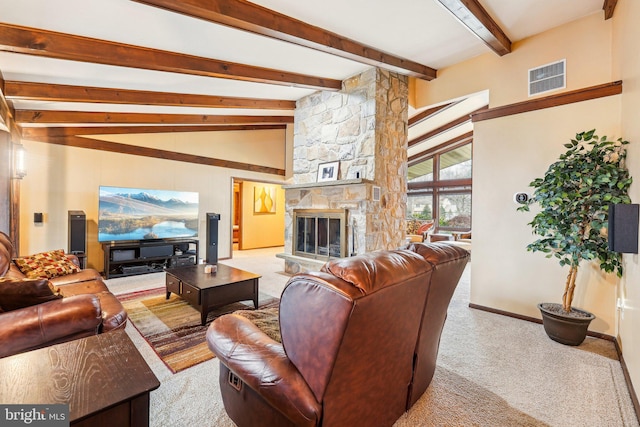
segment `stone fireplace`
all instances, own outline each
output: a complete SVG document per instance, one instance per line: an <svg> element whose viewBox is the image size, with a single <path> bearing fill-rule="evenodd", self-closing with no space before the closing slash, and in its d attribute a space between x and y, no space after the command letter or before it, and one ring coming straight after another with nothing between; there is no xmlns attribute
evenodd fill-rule
<svg viewBox="0 0 640 427"><path fill-rule="evenodd" d="M286 202L285 225L285 253L277 255L285 260L285 271L292 274L302 271L317 270L328 259L322 254L310 255L297 253L300 242L296 228L300 211L342 211L344 216L342 225L340 257L399 247L404 239L406 201L407 151L408 81L406 77L386 70L372 69L344 81L342 90L337 92L317 92L298 101L294 115L293 172L293 184L284 186ZM338 161L339 167L336 180L318 182L318 168L325 163ZM331 258L331 246L326 246Z"/></svg>

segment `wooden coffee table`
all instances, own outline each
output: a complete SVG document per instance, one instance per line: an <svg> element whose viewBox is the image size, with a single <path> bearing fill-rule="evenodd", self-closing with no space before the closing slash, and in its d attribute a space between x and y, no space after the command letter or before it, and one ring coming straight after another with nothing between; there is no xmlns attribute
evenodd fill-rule
<svg viewBox="0 0 640 427"><path fill-rule="evenodd" d="M69 425L80 427L111 426L124 426L147 427L149 423L150 392L158 388L160 383L123 329L118 329L94 336L78 339L0 359L0 371L5 381L0 381L0 400L3 404L36 405L69 404ZM33 425L42 424L34 421Z"/></svg>
<svg viewBox="0 0 640 427"><path fill-rule="evenodd" d="M217 271L213 273L205 273L203 264L166 269L166 298L169 299L171 292L180 296L201 313L201 324L205 326L207 315L212 309L232 303L247 300L253 300L254 308L258 308L258 280L262 276L221 264L217 264Z"/></svg>

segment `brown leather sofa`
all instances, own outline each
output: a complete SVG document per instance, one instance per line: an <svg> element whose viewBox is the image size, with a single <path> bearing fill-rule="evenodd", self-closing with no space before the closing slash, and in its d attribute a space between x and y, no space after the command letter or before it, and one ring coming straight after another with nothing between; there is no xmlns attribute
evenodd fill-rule
<svg viewBox="0 0 640 427"><path fill-rule="evenodd" d="M440 337L449 303L470 254L463 249L442 243L415 243L398 250L377 252L328 262L319 272L295 275L290 279L281 296L279 318L282 343L274 341L246 318L237 314L222 315L212 323L207 332L207 344L220 360L220 385L225 409L237 426L390 426L423 394L433 377Z"/></svg>
<svg viewBox="0 0 640 427"><path fill-rule="evenodd" d="M41 289L55 288L55 296L44 298L45 302L36 303L25 307L2 311L1 307L12 304L9 299L19 299L23 301L28 297L37 298L31 295L27 296L20 294L20 283L16 283L11 295L0 295L0 358L22 352L125 327L127 315L123 307L114 295L110 293L98 272L93 269L87 269L74 273L48 279L30 280L21 272L13 261L15 255L12 243L6 234L0 232L0 277L14 279L37 286ZM68 254L69 260L79 267L79 262L76 256Z"/></svg>

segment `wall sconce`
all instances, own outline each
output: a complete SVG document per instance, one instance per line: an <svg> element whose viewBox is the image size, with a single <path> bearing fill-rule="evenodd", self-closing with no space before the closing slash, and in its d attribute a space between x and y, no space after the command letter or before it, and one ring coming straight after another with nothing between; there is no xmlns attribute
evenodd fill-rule
<svg viewBox="0 0 640 427"><path fill-rule="evenodd" d="M26 169L26 152L23 145L18 143L19 144L13 144L13 177L18 179L22 179L27 174Z"/></svg>

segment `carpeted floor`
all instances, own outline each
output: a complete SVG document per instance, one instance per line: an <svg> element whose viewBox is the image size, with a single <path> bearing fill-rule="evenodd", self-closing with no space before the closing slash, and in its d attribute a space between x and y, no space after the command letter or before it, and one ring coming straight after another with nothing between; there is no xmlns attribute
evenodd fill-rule
<svg viewBox="0 0 640 427"><path fill-rule="evenodd" d="M639 426L613 343L589 337L580 347L564 346L548 339L541 325L468 308L471 268L469 264L452 300L441 341L437 369L431 385L415 406L395 423L393 427L436 426ZM126 330L161 382L160 388L151 393L150 426L203 426L230 427L234 425L225 413L220 396L218 381L219 361L212 359L175 374L168 369L134 327L129 324ZM275 256L282 248L234 252L234 259L220 261L229 265L261 274L260 291L278 297L288 277L282 273L283 261ZM117 294L164 285L164 273L150 275L108 280L108 286Z"/></svg>

